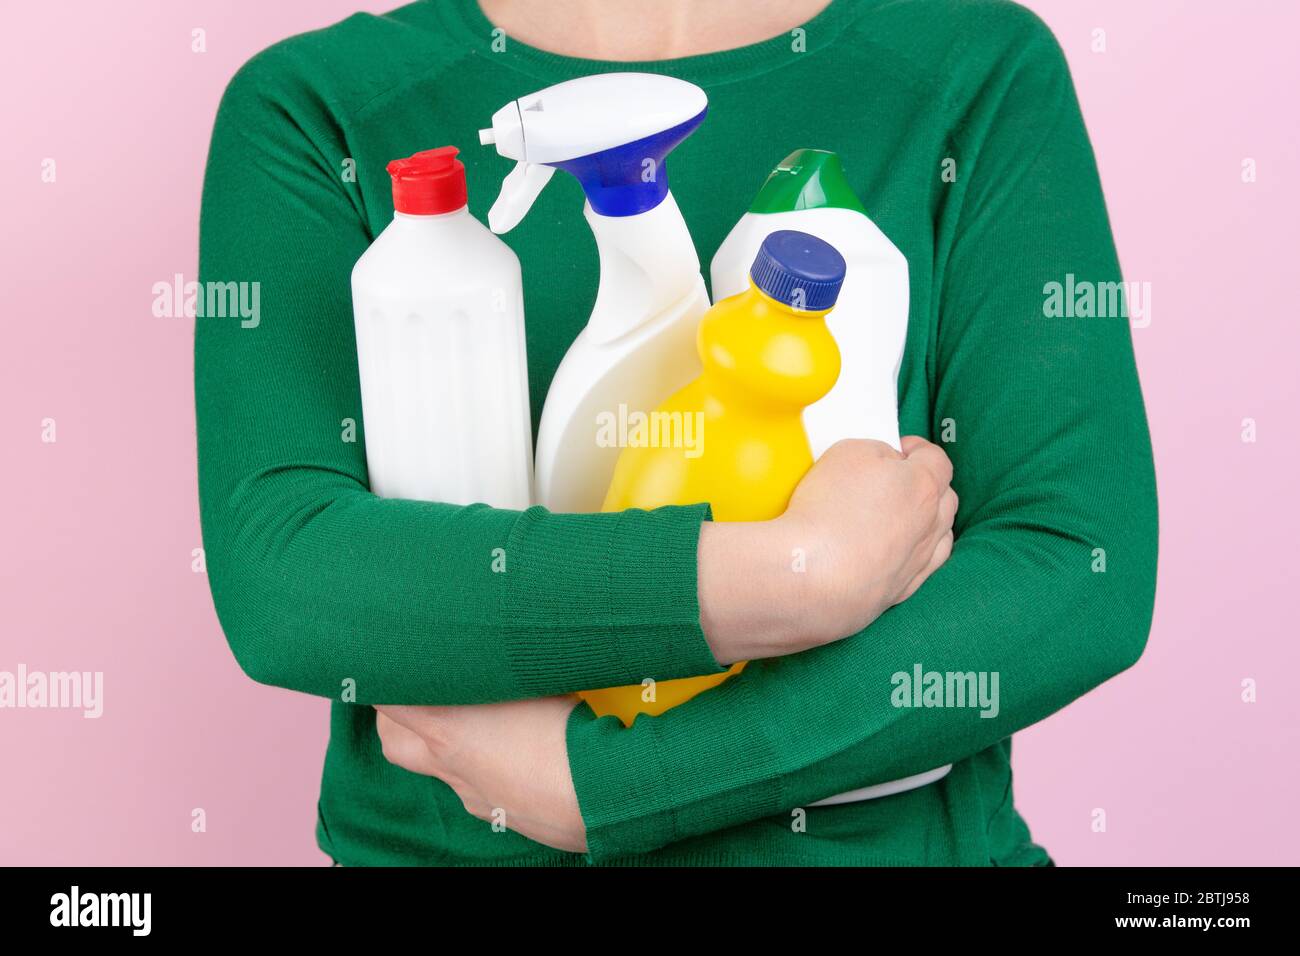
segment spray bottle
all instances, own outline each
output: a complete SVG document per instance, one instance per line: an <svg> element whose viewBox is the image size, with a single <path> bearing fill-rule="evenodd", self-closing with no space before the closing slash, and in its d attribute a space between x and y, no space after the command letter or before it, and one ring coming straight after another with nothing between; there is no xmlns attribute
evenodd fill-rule
<svg viewBox="0 0 1300 956"><path fill-rule="evenodd" d="M611 73L567 81L512 101L493 115L491 128L479 131L482 144L494 144L499 154L517 161L489 214L489 227L498 234L510 231L523 217L557 168L579 179L586 195L584 214L596 240L601 273L596 301L586 327L573 342L553 378L541 416L535 458L535 499L555 512L594 512L601 508L619 453L617 421L646 414L701 371L694 341L698 319L710 307L694 245L668 184L664 158L702 122L708 106L704 91L685 81L653 74Z"/></svg>

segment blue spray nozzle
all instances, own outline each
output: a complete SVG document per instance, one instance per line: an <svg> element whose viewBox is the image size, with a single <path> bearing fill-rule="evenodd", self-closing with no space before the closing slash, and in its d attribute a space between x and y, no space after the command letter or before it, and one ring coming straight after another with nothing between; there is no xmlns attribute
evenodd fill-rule
<svg viewBox="0 0 1300 956"><path fill-rule="evenodd" d="M668 154L698 127L707 114L707 106L695 116L675 126L634 141L576 158L550 163L554 167L569 173L578 179L593 210L598 214L612 217L636 215L655 208L668 194L668 178L665 164Z"/></svg>
<svg viewBox="0 0 1300 956"><path fill-rule="evenodd" d="M509 102L492 116L492 127L480 130L480 143L494 145L501 156L517 160L488 216L493 232L508 232L523 218L555 169L562 169L578 179L594 212L607 217L633 216L656 208L668 194L668 181L664 165L667 155L700 125L707 113L707 97L699 87L673 77L639 73L612 73L576 78Z"/></svg>

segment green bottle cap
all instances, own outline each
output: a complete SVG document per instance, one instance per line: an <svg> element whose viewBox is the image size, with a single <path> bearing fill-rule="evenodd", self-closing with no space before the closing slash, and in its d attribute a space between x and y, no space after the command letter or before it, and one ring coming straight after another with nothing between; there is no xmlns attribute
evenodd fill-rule
<svg viewBox="0 0 1300 956"><path fill-rule="evenodd" d="M850 209L865 214L865 209L845 177L838 155L832 151L804 148L791 153L774 168L751 204L749 211L753 213L772 213L814 208L831 207Z"/></svg>

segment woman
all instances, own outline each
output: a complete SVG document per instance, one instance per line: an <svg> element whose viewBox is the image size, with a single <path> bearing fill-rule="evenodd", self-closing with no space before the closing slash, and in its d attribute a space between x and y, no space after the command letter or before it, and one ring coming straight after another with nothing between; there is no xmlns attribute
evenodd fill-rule
<svg viewBox="0 0 1300 956"><path fill-rule="evenodd" d="M335 699L317 824L320 847L340 863L1048 864L1012 803L1009 738L1135 662L1145 643L1153 604L1156 528L1154 466L1125 317L1062 318L1044 312L1048 283L1117 281L1120 275L1091 149L1060 49L1035 16L999 0L662 0L440 0L294 37L254 58L231 82L218 115L203 197L201 278L260 282L263 320L255 330L214 318L199 322L195 359L202 513L214 602L236 658L253 679ZM664 72L698 83L710 96L709 119L671 158L673 189L706 263L774 161L800 145L837 150L874 220L908 258L912 285L907 349L900 375L900 418L908 438L901 456L874 442L842 442L815 464L782 519L759 524L712 524L703 505L604 515L561 515L379 499L368 493L363 446L346 423L361 419L348 280L351 265L392 215L385 161L446 142L463 146L473 211L482 219L506 165L470 144L500 104L569 77L620 69ZM510 239L524 266L534 419L559 360L585 319L597 279L577 186L558 177ZM709 673L742 658L754 661L740 676L680 707L626 729L574 702L573 690ZM997 680L997 707L900 706L896 676L970 671ZM942 781L885 799L811 808L824 797L954 763ZM790 574L791 548L805 548L813 574ZM488 572L493 548L506 548L508 573Z"/></svg>

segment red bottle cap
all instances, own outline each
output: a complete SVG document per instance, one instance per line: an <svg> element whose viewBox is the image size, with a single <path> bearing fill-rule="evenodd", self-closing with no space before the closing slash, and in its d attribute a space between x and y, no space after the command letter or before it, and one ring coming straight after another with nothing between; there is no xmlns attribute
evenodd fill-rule
<svg viewBox="0 0 1300 956"><path fill-rule="evenodd" d="M459 151L455 146L445 146L418 152L407 158L390 161L386 168L392 178L394 207L396 212L413 215L431 215L452 212L465 206L467 202L467 191L464 165L456 158Z"/></svg>

